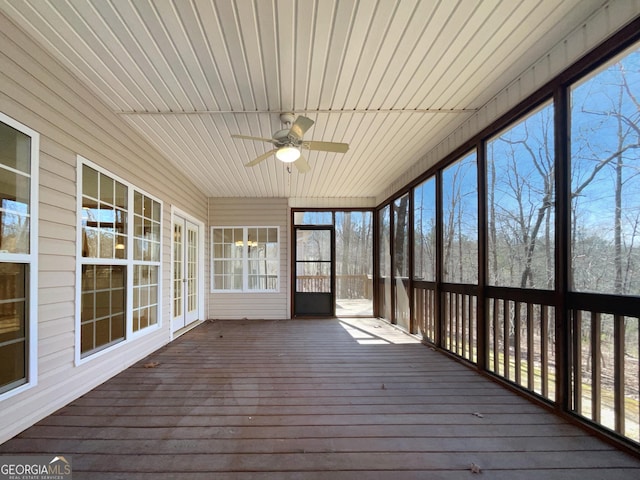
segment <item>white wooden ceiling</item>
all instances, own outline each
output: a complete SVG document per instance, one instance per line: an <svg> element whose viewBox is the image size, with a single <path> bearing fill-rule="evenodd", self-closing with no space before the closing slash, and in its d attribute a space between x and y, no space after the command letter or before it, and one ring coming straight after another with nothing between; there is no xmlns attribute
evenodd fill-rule
<svg viewBox="0 0 640 480"><path fill-rule="evenodd" d="M151 142L164 156L184 171L203 192L212 197L375 197L402 173L602 5L604 0L117 0L0 0L0 8L91 88L102 101ZM229 138L231 133L267 137L280 128L279 112L303 114L316 122L304 139L350 143L347 154L304 152L312 168L309 173L287 172L286 165L272 157L253 169L242 165L271 148L270 144Z"/></svg>

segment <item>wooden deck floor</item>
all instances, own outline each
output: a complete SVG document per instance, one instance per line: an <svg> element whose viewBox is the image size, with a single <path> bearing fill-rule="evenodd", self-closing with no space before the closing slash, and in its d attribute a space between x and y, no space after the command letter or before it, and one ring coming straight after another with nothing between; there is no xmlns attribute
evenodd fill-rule
<svg viewBox="0 0 640 480"><path fill-rule="evenodd" d="M42 453L72 456L74 479L166 479L211 480L244 479L271 480L304 479L358 480L453 479L478 477L470 470L473 463L481 468L480 478L505 479L640 479L640 461L617 450L429 348L375 319L361 320L247 321L223 321L203 324L1 446L0 453Z"/></svg>

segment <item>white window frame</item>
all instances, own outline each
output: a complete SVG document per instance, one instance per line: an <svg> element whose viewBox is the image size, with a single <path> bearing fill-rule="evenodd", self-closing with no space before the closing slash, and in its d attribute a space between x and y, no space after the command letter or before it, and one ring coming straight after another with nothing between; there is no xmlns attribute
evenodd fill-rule
<svg viewBox="0 0 640 480"><path fill-rule="evenodd" d="M163 238L164 204L161 200L108 170L77 154L77 196L76 280L75 337L75 365L80 365L109 353L138 339L162 328L162 312L163 298L162 291L163 265L162 261L163 253ZM127 259L102 258L82 257L82 211L83 195L82 172L84 164L89 167L121 183L127 187ZM125 336L122 340L114 344L83 355L81 351L81 317L82 283L82 268L84 264L91 265L125 265L126 272ZM133 229L134 221L134 191L152 199L160 204L160 257L158 261L149 261L135 260L133 255L134 241ZM158 290L157 323L133 332L133 271L135 265L150 265L158 267Z"/></svg>
<svg viewBox="0 0 640 480"><path fill-rule="evenodd" d="M271 294L280 292L280 256L281 242L280 227L272 225L236 226L227 226L217 225L210 228L210 255L211 259L210 276L211 293L267 293ZM242 289L214 289L214 261L217 259L214 254L214 229L243 229L243 235L242 273ZM248 247L248 233L250 229L275 229L277 233L277 257L272 259L277 262L278 266L276 282L277 287L274 289L249 289L249 270L248 266L249 262Z"/></svg>
<svg viewBox="0 0 640 480"><path fill-rule="evenodd" d="M26 363L25 367L27 379L25 383L5 392L0 395L0 402L36 386L38 382L38 272L38 231L39 217L38 213L39 199L38 195L39 187L39 164L40 138L39 133L23 124L0 112L0 121L31 138L30 147L30 192L29 221L29 254L0 253L0 261L10 263L22 263L28 266L28 304L27 334Z"/></svg>

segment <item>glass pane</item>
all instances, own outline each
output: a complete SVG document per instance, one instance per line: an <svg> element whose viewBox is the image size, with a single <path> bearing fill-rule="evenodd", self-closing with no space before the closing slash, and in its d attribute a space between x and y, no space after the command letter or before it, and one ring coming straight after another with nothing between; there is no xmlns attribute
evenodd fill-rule
<svg viewBox="0 0 640 480"><path fill-rule="evenodd" d="M636 49L625 54L571 90L571 215L572 289L579 291L631 295L640 295L640 276L634 273L640 260L640 174L640 151L637 147L639 118L638 113L638 100L640 96L640 50Z"/></svg>
<svg viewBox="0 0 640 480"><path fill-rule="evenodd" d="M489 283L493 285L521 288L554 289L554 257L555 253L554 232L555 179L554 166L554 106L548 103L487 143L488 250Z"/></svg>
<svg viewBox="0 0 640 480"><path fill-rule="evenodd" d="M458 283L477 284L478 278L478 209L477 186L477 165L475 151L444 170L442 176L443 188L443 278L445 282Z"/></svg>
<svg viewBox="0 0 640 480"><path fill-rule="evenodd" d="M31 138L27 135L1 122L0 123L0 165L8 167L26 174L30 174L31 146ZM6 175L5 169L0 169L3 170L2 175Z"/></svg>
<svg viewBox="0 0 640 480"><path fill-rule="evenodd" d="M296 235L297 239L296 252L296 260L302 260L327 261L331 261L331 238L332 232L329 230L297 230Z"/></svg>
<svg viewBox="0 0 640 480"><path fill-rule="evenodd" d="M393 209L394 217L394 273L395 277L407 278L409 275L409 196L405 195L400 198L395 200Z"/></svg>
<svg viewBox="0 0 640 480"><path fill-rule="evenodd" d="M0 347L0 393L15 387L20 384L26 383L26 340L19 340L4 345Z"/></svg>
<svg viewBox="0 0 640 480"><path fill-rule="evenodd" d="M156 222L160 222L161 218L161 204L158 202L154 201L153 204L153 212L151 216L152 219Z"/></svg>
<svg viewBox="0 0 640 480"><path fill-rule="evenodd" d="M81 325L81 350L84 354L108 345L124 338L125 327L124 325L126 301L126 266L88 265L83 267L82 281L81 310L82 314Z"/></svg>
<svg viewBox="0 0 640 480"><path fill-rule="evenodd" d="M249 247L257 245L259 241L259 237L258 233L259 229L255 228L248 228L247 231L247 239L248 245Z"/></svg>
<svg viewBox="0 0 640 480"><path fill-rule="evenodd" d="M2 209L25 213L29 213L30 183L30 177L5 170L0 167L0 172L2 179L0 182L0 206Z"/></svg>
<svg viewBox="0 0 640 480"><path fill-rule="evenodd" d="M95 228L88 228L84 227L83 230L83 257L98 257L98 245L99 239L98 230Z"/></svg>
<svg viewBox="0 0 640 480"><path fill-rule="evenodd" d="M144 206L143 196L140 192L134 191L134 214L135 214L139 216L143 216L143 212Z"/></svg>
<svg viewBox="0 0 640 480"><path fill-rule="evenodd" d="M146 196L144 196L144 200L143 215L147 218L152 218L153 214L153 200Z"/></svg>
<svg viewBox="0 0 640 480"><path fill-rule="evenodd" d="M114 180L108 176L104 174L100 174L100 200L105 203L113 205L114 203Z"/></svg>
<svg viewBox="0 0 640 480"><path fill-rule="evenodd" d="M117 181L115 184L116 189L115 196L115 205L118 207L127 210L127 187Z"/></svg>
<svg viewBox="0 0 640 480"><path fill-rule="evenodd" d="M309 211L305 212L294 212L294 225L333 225L333 216L332 212L328 211Z"/></svg>
<svg viewBox="0 0 640 480"><path fill-rule="evenodd" d="M379 217L380 227L379 250L380 274L381 278L380 285L381 313L382 317L388 320L392 320L391 301L391 237L390 224L391 206L387 205L379 211Z"/></svg>
<svg viewBox="0 0 640 480"><path fill-rule="evenodd" d="M115 236L112 231L107 230L103 230L100 232L99 243L100 248L99 253L99 258L114 258L115 254Z"/></svg>
<svg viewBox="0 0 640 480"><path fill-rule="evenodd" d="M13 344L17 341L26 342L26 316L27 302L26 293L27 289L26 282L26 276L27 266L23 264L9 263L0 263L0 345L7 343ZM5 378L5 372L1 371L0 377ZM5 347L0 347L0 356L2 356L2 349ZM0 370L4 370L3 366L0 362ZM14 360L7 359L11 364ZM4 383L0 383L0 389L3 384Z"/></svg>
<svg viewBox="0 0 640 480"><path fill-rule="evenodd" d="M88 196L94 199L98 199L99 194L98 191L98 172L91 168L86 165L83 165L83 176L82 180L83 184L82 187L84 196ZM95 206L95 201L92 205Z"/></svg>
<svg viewBox="0 0 640 480"><path fill-rule="evenodd" d="M409 277L409 260L410 256L409 247L409 195L404 195L394 201L393 206L394 229L393 233L394 249L393 256L395 308L394 319L397 324L404 329L408 331L410 322L409 313L409 308L408 283L404 281Z"/></svg>
<svg viewBox="0 0 640 480"><path fill-rule="evenodd" d="M29 217L25 214L7 212L0 209L0 252L5 253L13 253L22 254L29 253L30 221ZM6 204L5 199L2 204Z"/></svg>
<svg viewBox="0 0 640 480"><path fill-rule="evenodd" d="M415 188L414 195L414 279L418 280L435 281L435 275L436 257L435 253L436 245L436 185L435 176Z"/></svg>
<svg viewBox="0 0 640 480"><path fill-rule="evenodd" d="M142 238L144 236L143 234L144 218L138 215L134 215L134 221L133 228L134 236L138 238Z"/></svg>
<svg viewBox="0 0 640 480"><path fill-rule="evenodd" d="M331 264L327 262L296 262L296 292L327 293L331 293Z"/></svg>

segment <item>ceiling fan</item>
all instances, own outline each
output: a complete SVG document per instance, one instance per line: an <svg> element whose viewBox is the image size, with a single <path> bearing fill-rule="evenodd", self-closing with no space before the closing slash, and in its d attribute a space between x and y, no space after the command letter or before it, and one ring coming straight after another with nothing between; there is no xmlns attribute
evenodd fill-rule
<svg viewBox="0 0 640 480"><path fill-rule="evenodd" d="M300 173L305 173L309 171L310 167L308 163L301 153L301 149L305 148L309 150L339 153L347 153L349 145L345 143L314 141L305 141L303 137L305 133L314 123L314 121L304 116L295 117L293 113L282 113L279 118L286 128L276 131L271 139L267 138L239 135L230 135L233 138L262 141L272 143L275 148L259 156L250 162L246 163L244 167L253 167L271 156L275 154L276 158L285 163L293 163Z"/></svg>

